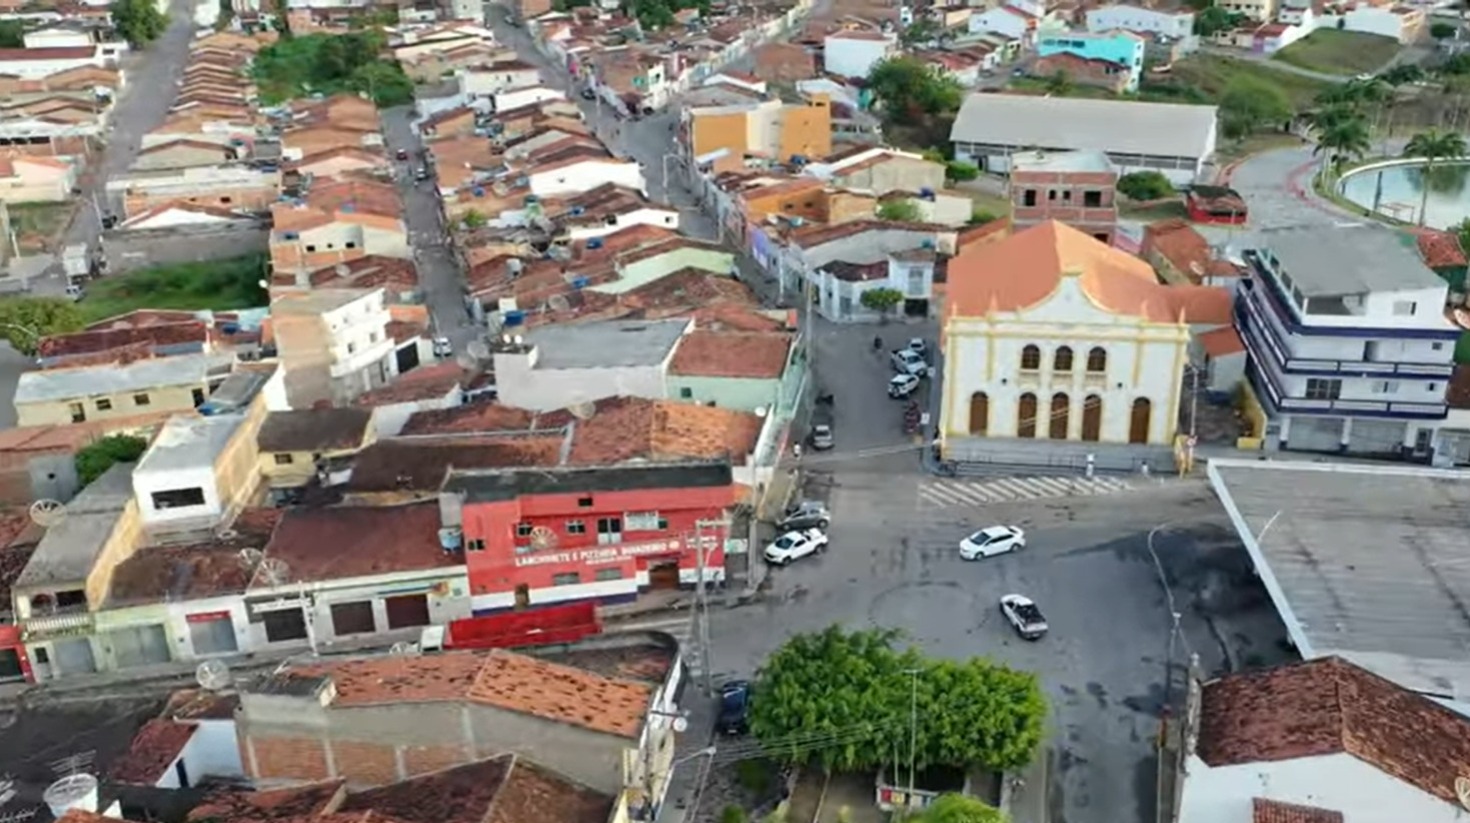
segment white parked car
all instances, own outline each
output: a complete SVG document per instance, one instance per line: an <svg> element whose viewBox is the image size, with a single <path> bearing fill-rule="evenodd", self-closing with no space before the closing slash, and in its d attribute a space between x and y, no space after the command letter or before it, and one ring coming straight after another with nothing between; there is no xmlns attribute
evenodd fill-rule
<svg viewBox="0 0 1470 823"><path fill-rule="evenodd" d="M895 350L891 355L891 359L894 369L902 374L921 375L927 371L928 365L923 356L908 348Z"/></svg>
<svg viewBox="0 0 1470 823"><path fill-rule="evenodd" d="M921 338L913 338L907 343L907 348L924 358L927 358L928 352L927 344L925 340Z"/></svg>
<svg viewBox="0 0 1470 823"><path fill-rule="evenodd" d="M450 340L446 337L435 337L432 342L434 355L439 358L445 358L453 355L453 348Z"/></svg>
<svg viewBox="0 0 1470 823"><path fill-rule="evenodd" d="M786 565L793 561L811 554L824 551L828 543L828 537L820 528L791 531L783 534L765 548L763 555L767 562L776 565Z"/></svg>
<svg viewBox="0 0 1470 823"><path fill-rule="evenodd" d="M888 396L897 399L906 398L913 394L920 386L920 379L912 374L899 374L890 379L887 390Z"/></svg>
<svg viewBox="0 0 1470 823"><path fill-rule="evenodd" d="M1018 594L1006 594L1000 600L1000 611L1007 620L1023 639L1034 641L1045 635L1048 630L1048 625L1038 606L1028 597Z"/></svg>
<svg viewBox="0 0 1470 823"><path fill-rule="evenodd" d="M978 531L961 541L959 548L961 557L966 560L974 560L1016 551L1026 546L1024 531L1018 527L1012 526L997 525Z"/></svg>

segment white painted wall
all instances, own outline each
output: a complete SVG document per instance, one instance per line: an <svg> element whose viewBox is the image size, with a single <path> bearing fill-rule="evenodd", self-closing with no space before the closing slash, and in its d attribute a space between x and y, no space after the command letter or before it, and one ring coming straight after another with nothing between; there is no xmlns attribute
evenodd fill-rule
<svg viewBox="0 0 1470 823"><path fill-rule="evenodd" d="M145 524L169 523L198 518L218 518L223 511L215 483L213 466L205 466L149 472L135 471L133 475L133 484L142 519ZM203 492L205 502L201 505L160 509L155 506L152 496L155 492L179 490L199 487Z"/></svg>
<svg viewBox="0 0 1470 823"><path fill-rule="evenodd" d="M1341 811L1350 823L1463 823L1470 820L1470 813L1399 780L1345 753L1315 757L1210 768L1197 755L1189 758L1188 777L1183 790L1179 823L1237 823L1251 819L1251 799L1257 797Z"/></svg>
<svg viewBox="0 0 1470 823"><path fill-rule="evenodd" d="M1148 32L1180 39L1190 38L1193 33L1194 15L1187 12L1169 13L1132 5L1112 5L1089 10L1086 14L1087 30L1095 33L1118 29L1123 29L1136 32Z"/></svg>
<svg viewBox="0 0 1470 823"><path fill-rule="evenodd" d="M499 401L507 405L539 411L548 411L609 397L625 396L661 399L667 396L666 371L667 363L634 367L558 369L539 367L528 369L516 363L520 358L496 354L495 359L495 373Z"/></svg>
<svg viewBox="0 0 1470 823"><path fill-rule="evenodd" d="M646 191L643 173L637 163L610 159L606 160L587 160L528 175L530 188L533 194L544 197L580 193L590 190L606 183L613 183L642 192Z"/></svg>
<svg viewBox="0 0 1470 823"><path fill-rule="evenodd" d="M240 753L234 720L203 720L195 722L196 730L175 761L182 761L191 786L197 785L204 777L243 778L245 774L240 758ZM169 768L156 785L162 788L180 788L174 763Z"/></svg>
<svg viewBox="0 0 1470 823"><path fill-rule="evenodd" d="M864 39L857 39L834 34L826 37L824 47L824 68L827 73L842 77L865 78L870 74L874 66L895 50L896 39L890 36L882 40Z"/></svg>

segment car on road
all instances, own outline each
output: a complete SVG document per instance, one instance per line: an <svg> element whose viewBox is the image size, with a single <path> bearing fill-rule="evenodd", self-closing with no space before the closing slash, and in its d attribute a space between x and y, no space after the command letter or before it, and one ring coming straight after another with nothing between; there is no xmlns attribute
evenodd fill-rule
<svg viewBox="0 0 1470 823"><path fill-rule="evenodd" d="M409 159L410 155L407 149L400 148L396 151L395 156L398 161L405 161Z"/></svg>
<svg viewBox="0 0 1470 823"><path fill-rule="evenodd" d="M591 101L596 98L596 94L594 90L590 88L583 88L580 93L581 98L585 100Z"/></svg>
<svg viewBox="0 0 1470 823"><path fill-rule="evenodd" d="M907 348L917 354L922 358L927 358L928 354L928 347L925 340L921 338L913 338L907 343Z"/></svg>
<svg viewBox="0 0 1470 823"><path fill-rule="evenodd" d="M1023 639L1030 641L1038 640L1048 632L1048 625L1038 606L1029 598L1020 594L1007 594L1000 598L1000 612Z"/></svg>
<svg viewBox="0 0 1470 823"><path fill-rule="evenodd" d="M808 528L810 529L789 531L779 537L765 548L763 555L766 561L774 565L786 565L800 558L824 551L830 538L819 528Z"/></svg>
<svg viewBox="0 0 1470 823"><path fill-rule="evenodd" d="M414 178L416 181L421 182L429 180L432 175L427 166L421 166L415 171Z"/></svg>
<svg viewBox="0 0 1470 823"><path fill-rule="evenodd" d="M810 500L804 500L789 508L785 516L777 525L777 529L782 532L814 528L825 529L830 525L831 516L823 502Z"/></svg>
<svg viewBox="0 0 1470 823"><path fill-rule="evenodd" d="M907 398L919 389L920 379L912 374L898 374L891 378L887 387L887 393L890 398L898 399Z"/></svg>
<svg viewBox="0 0 1470 823"><path fill-rule="evenodd" d="M720 733L728 735L741 735L748 732L748 718L751 696L751 684L745 680L734 680L721 685L721 701L717 724L717 728Z"/></svg>
<svg viewBox="0 0 1470 823"><path fill-rule="evenodd" d="M448 337L434 337L432 345L434 357L442 358L453 356L453 347Z"/></svg>
<svg viewBox="0 0 1470 823"><path fill-rule="evenodd" d="M903 374L920 375L927 371L928 366L923 356L907 348L895 350L891 354L891 361L895 370Z"/></svg>
<svg viewBox="0 0 1470 823"><path fill-rule="evenodd" d="M961 558L967 560L974 560L1017 551L1025 547L1026 543L1024 531L1020 527L1001 525L997 525L980 530L962 540L959 546Z"/></svg>
<svg viewBox="0 0 1470 823"><path fill-rule="evenodd" d="M830 450L835 444L833 429L831 423L818 423L813 426L809 440L812 448L819 451Z"/></svg>

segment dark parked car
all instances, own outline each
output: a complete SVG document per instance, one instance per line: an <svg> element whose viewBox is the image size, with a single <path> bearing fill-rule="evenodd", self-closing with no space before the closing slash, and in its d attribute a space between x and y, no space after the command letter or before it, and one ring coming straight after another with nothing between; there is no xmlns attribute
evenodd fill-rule
<svg viewBox="0 0 1470 823"><path fill-rule="evenodd" d="M789 508L785 516L777 525L778 531L783 532L816 528L825 530L830 523L830 515L824 503L818 501L804 500Z"/></svg>
<svg viewBox="0 0 1470 823"><path fill-rule="evenodd" d="M400 161L405 161L409 159L409 153L407 149L400 148L396 152L395 157Z"/></svg>
<svg viewBox="0 0 1470 823"><path fill-rule="evenodd" d="M750 702L751 687L749 682L744 680L727 682L721 688L721 702L717 728L720 733L730 735L740 735L748 732L748 717Z"/></svg>

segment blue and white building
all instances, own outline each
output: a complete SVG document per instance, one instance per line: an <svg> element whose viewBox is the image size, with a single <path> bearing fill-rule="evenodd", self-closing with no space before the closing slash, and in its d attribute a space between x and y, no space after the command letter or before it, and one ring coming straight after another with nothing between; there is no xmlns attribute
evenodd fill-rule
<svg viewBox="0 0 1470 823"><path fill-rule="evenodd" d="M1143 71L1146 43L1143 37L1128 30L1116 29L1101 33L1079 32L1064 32L1040 37L1037 42L1037 54L1043 58L1065 53L1089 60L1100 60L1115 64L1128 72L1129 79L1125 91L1137 92Z"/></svg>
<svg viewBox="0 0 1470 823"><path fill-rule="evenodd" d="M1265 447L1427 460L1447 412L1445 394L1453 369L1453 353L1460 330L1445 317L1447 285L1388 230L1355 225L1345 229L1315 227L1266 232L1242 255L1251 275L1240 284L1235 307L1236 324L1247 352L1246 379L1269 417Z"/></svg>

